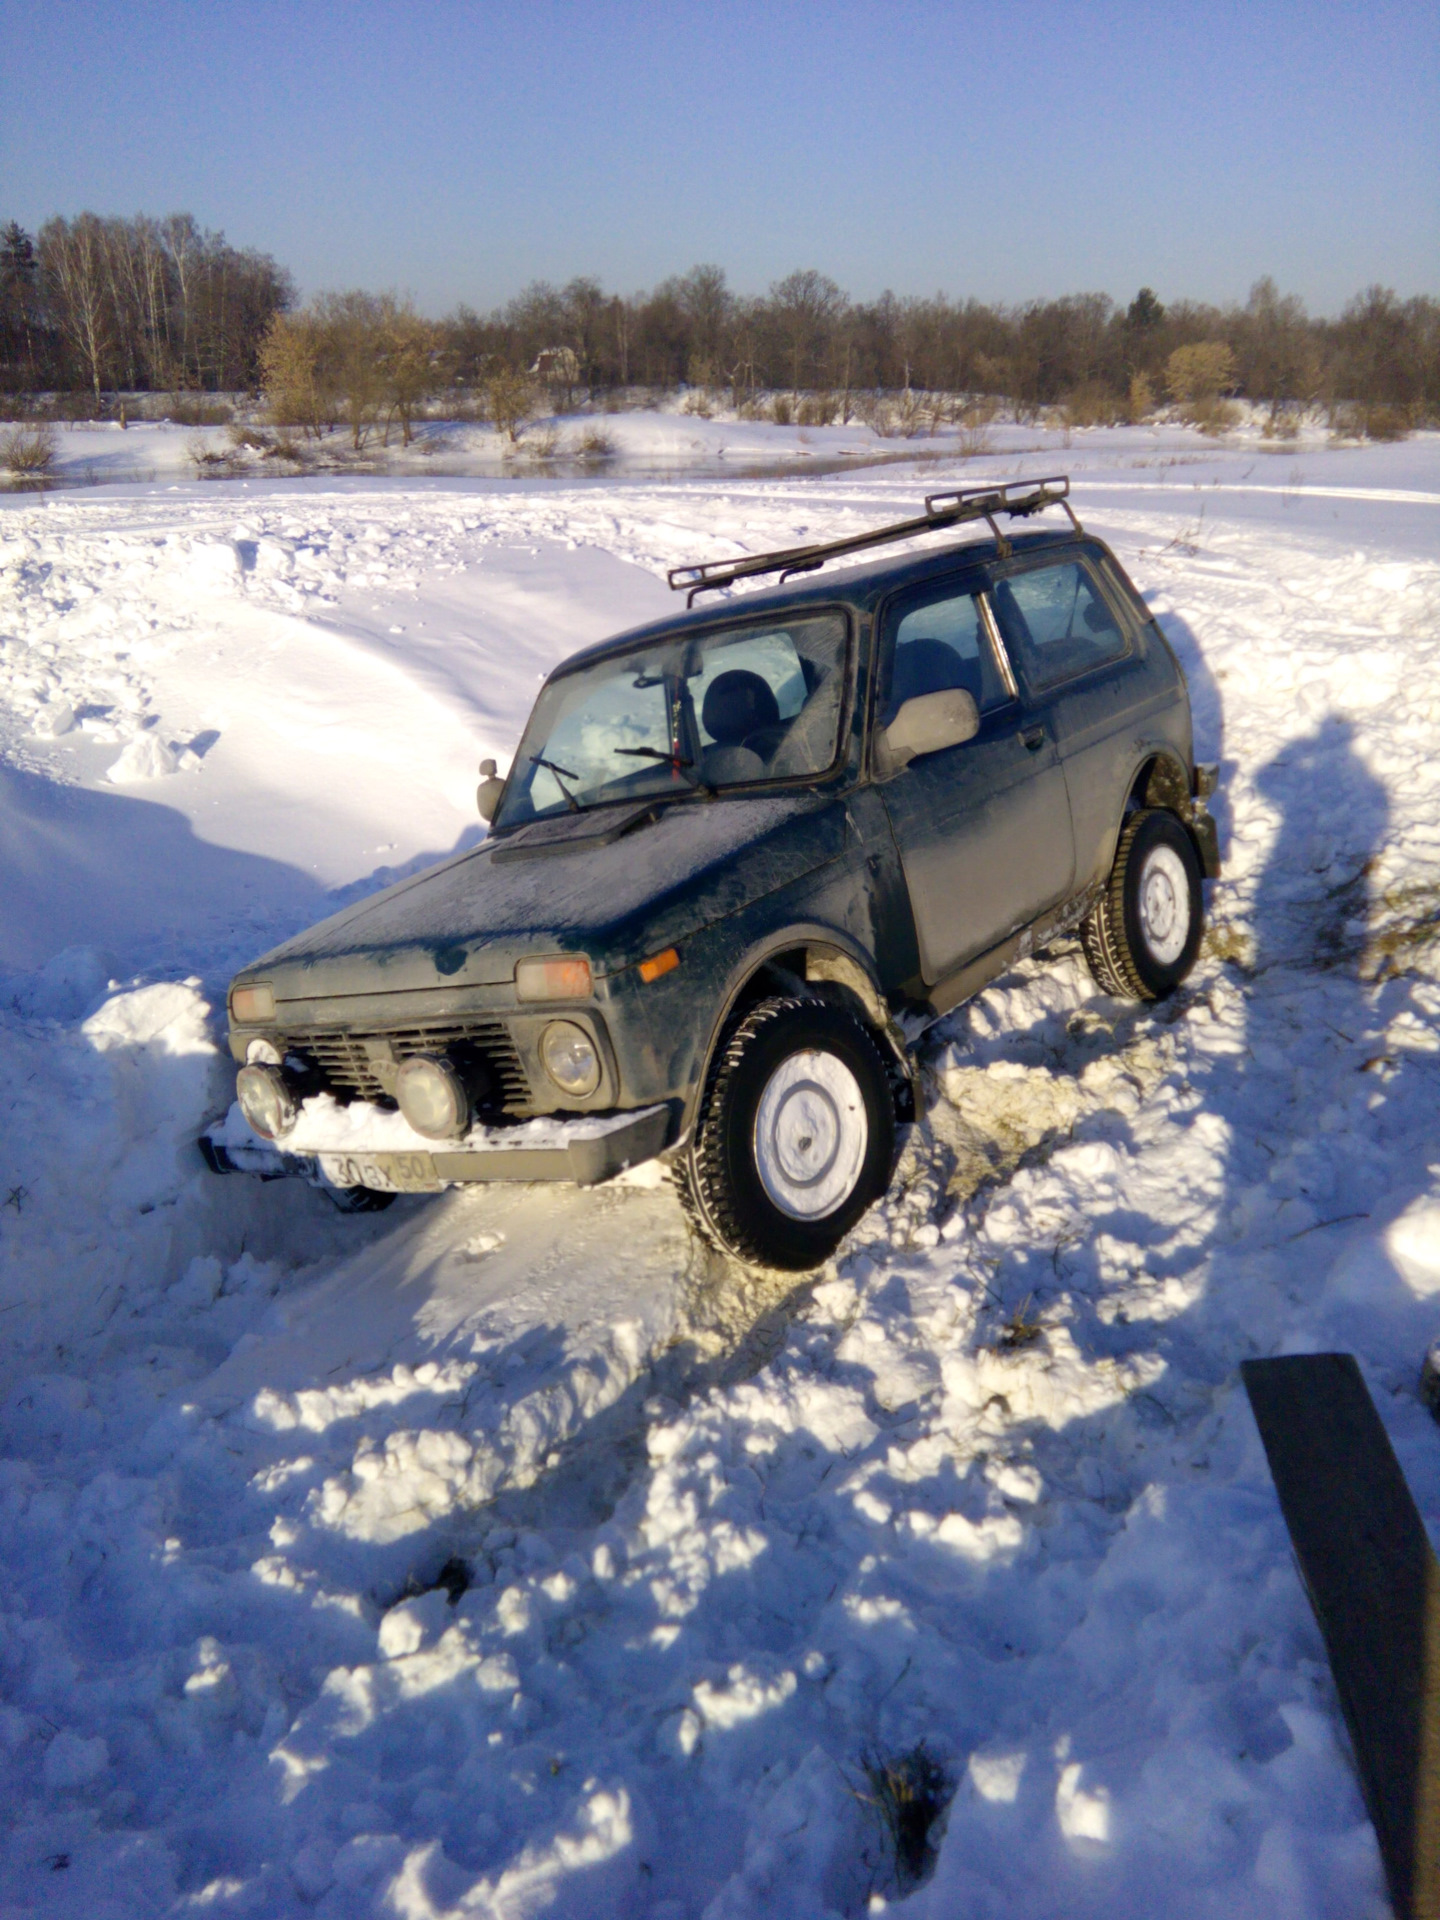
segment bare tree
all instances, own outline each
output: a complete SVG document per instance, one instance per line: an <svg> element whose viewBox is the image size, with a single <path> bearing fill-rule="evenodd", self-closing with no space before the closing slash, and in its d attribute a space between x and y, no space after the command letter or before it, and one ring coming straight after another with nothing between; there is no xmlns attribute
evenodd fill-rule
<svg viewBox="0 0 1440 1920"><path fill-rule="evenodd" d="M568 283L562 294L564 314L562 341L558 343L569 347L574 354L578 378L581 385L589 389L596 384L601 360L606 300L599 282L589 277L577 277Z"/></svg>
<svg viewBox="0 0 1440 1920"><path fill-rule="evenodd" d="M335 398L330 382L331 369L323 363L323 329L313 313L282 313L274 318L259 350L260 378L272 420L281 427L300 427L311 437L318 438L335 419Z"/></svg>
<svg viewBox="0 0 1440 1920"><path fill-rule="evenodd" d="M630 382L630 352L632 316L630 303L618 297L610 302L610 317L614 338L620 385L628 386Z"/></svg>
<svg viewBox="0 0 1440 1920"><path fill-rule="evenodd" d="M524 427L535 410L535 392L525 375L510 367L501 365L494 370L488 383L487 394L491 417L497 430L507 435L512 445L518 444Z"/></svg>
<svg viewBox="0 0 1440 1920"><path fill-rule="evenodd" d="M0 233L0 378L19 388L33 388L39 384L37 341L41 326L38 271L33 240L17 222L11 220Z"/></svg>
<svg viewBox="0 0 1440 1920"><path fill-rule="evenodd" d="M797 271L771 286L768 303L776 325L784 341L790 364L792 394L799 396L802 367L808 362L812 369L829 350L833 328L848 304L847 298L836 283L814 269Z"/></svg>
<svg viewBox="0 0 1440 1920"><path fill-rule="evenodd" d="M413 422L417 409L442 385L446 377L439 330L416 313L410 302L383 295L376 310L376 343L388 413L386 435L388 443L389 419L399 419L404 445L409 446L413 438Z"/></svg>
<svg viewBox="0 0 1440 1920"><path fill-rule="evenodd" d="M386 377L379 350L383 311L379 298L359 290L319 295L312 307L320 332L322 361L328 365L329 375L351 431L353 450L361 452L386 402Z"/></svg>
<svg viewBox="0 0 1440 1920"><path fill-rule="evenodd" d="M1234 331L1236 354L1235 376L1244 392L1254 400L1269 400L1272 427L1285 403L1313 399L1319 384L1319 359L1303 304L1296 296L1280 297L1274 281L1268 275L1253 285L1246 307Z"/></svg>
<svg viewBox="0 0 1440 1920"><path fill-rule="evenodd" d="M687 360L687 376L693 384L710 386L725 358L726 339L734 305L723 268L713 265L697 265L673 286L677 305L689 324L691 338Z"/></svg>
<svg viewBox="0 0 1440 1920"><path fill-rule="evenodd" d="M98 406L114 352L114 317L107 294L107 262L103 223L93 214L81 214L72 222L59 217L49 220L39 233L38 248L40 271L62 334L79 359Z"/></svg>

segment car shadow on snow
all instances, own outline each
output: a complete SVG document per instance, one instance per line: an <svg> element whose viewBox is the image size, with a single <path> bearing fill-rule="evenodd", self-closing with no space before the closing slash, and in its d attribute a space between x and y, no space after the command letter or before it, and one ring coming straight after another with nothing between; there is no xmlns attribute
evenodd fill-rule
<svg viewBox="0 0 1440 1920"><path fill-rule="evenodd" d="M1385 978L1373 931L1386 910L1375 877L1391 824L1388 798L1345 719L1334 715L1278 752L1254 783L1277 817L1274 841L1242 921L1240 951L1202 965L1173 1002L1121 1016L1123 1031L1175 1045L1164 1077L1170 1150L1145 1113L1090 1112L1065 1142L1049 1137L1037 1160L1078 1147L1069 1197L1033 1189L1030 1216L1047 1234L1002 1245L981 1286L992 1295L975 1328L997 1396L993 1460L1034 1470L1038 1488L1011 1505L1034 1522L1034 1545L991 1566L983 1615L1003 1619L1016 1662L1006 1673L984 1649L946 1732L975 1757L954 1805L926 1919L988 1897L1018 1910L1208 1912L1227 1896L1244 1912L1273 1868L1274 1834L1285 1830L1286 1882L1305 1911L1356 1911L1382 1898L1379 1862L1352 1772L1337 1699L1236 1372L1250 1354L1340 1346L1357 1352L1424 1512L1440 1513L1440 1464L1415 1382L1434 1321L1381 1236L1430 1184L1412 1064L1410 1115L1391 1081L1405 1070L1380 1035L1407 1010L1436 1026L1403 977ZM1065 1395L1067 1377L1117 1367L1110 1404L1088 1411ZM1065 1039L1049 1015L1014 1050L1027 1063L1041 1038L1064 1073ZM1009 1205L1004 1182L976 1196L972 1226ZM870 1485L882 1505L905 1495L879 1475ZM1174 1881L1196 1872L1190 1905Z"/></svg>

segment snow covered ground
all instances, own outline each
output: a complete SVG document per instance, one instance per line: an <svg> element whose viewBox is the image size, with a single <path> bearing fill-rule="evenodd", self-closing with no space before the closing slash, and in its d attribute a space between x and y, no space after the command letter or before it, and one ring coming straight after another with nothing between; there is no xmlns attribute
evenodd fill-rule
<svg viewBox="0 0 1440 1920"><path fill-rule="evenodd" d="M1362 1915L1388 1911L1328 1672L1235 1371L1246 1354L1337 1346L1357 1352L1431 1530L1440 1520L1440 1440L1414 1389L1440 1311L1440 443L1266 454L1093 432L1064 451L786 479L155 484L6 500L0 516L0 1913L76 1914L755 1916ZM813 1286L787 1291L697 1254L654 1167L601 1190L471 1189L345 1218L309 1189L205 1176L190 1143L229 1097L216 1020L231 967L354 893L473 839L475 762L511 748L540 673L574 647L675 605L661 577L677 561L835 534L911 510L926 489L1060 466L1159 613L1192 678L1201 756L1219 759L1226 863L1205 956L1175 1002L1141 1011L1097 995L1074 951L1017 968L927 1038L930 1120L910 1138L893 1189ZM931 1878L902 1888L864 1770L925 1743L956 1787Z"/></svg>

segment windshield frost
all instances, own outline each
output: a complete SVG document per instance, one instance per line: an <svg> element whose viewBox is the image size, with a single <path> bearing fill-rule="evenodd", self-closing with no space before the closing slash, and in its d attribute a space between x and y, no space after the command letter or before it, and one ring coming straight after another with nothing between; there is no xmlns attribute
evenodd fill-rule
<svg viewBox="0 0 1440 1920"><path fill-rule="evenodd" d="M846 622L839 613L824 613L766 627L750 625L669 639L555 680L542 691L520 747L496 827L511 827L534 818L603 803L819 774L835 761L843 696Z"/></svg>

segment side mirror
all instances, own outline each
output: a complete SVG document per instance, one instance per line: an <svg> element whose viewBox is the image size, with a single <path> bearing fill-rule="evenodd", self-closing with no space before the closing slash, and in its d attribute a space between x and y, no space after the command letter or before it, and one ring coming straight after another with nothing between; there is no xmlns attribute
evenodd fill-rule
<svg viewBox="0 0 1440 1920"><path fill-rule="evenodd" d="M477 789L476 802L480 818L488 824L492 820L504 789L504 781L497 776L496 760L487 758L478 765L481 780Z"/></svg>
<svg viewBox="0 0 1440 1920"><path fill-rule="evenodd" d="M980 717L974 697L964 689L948 689L913 697L903 704L889 725L878 735L880 770L887 775L898 772L912 760L966 742L979 733Z"/></svg>

